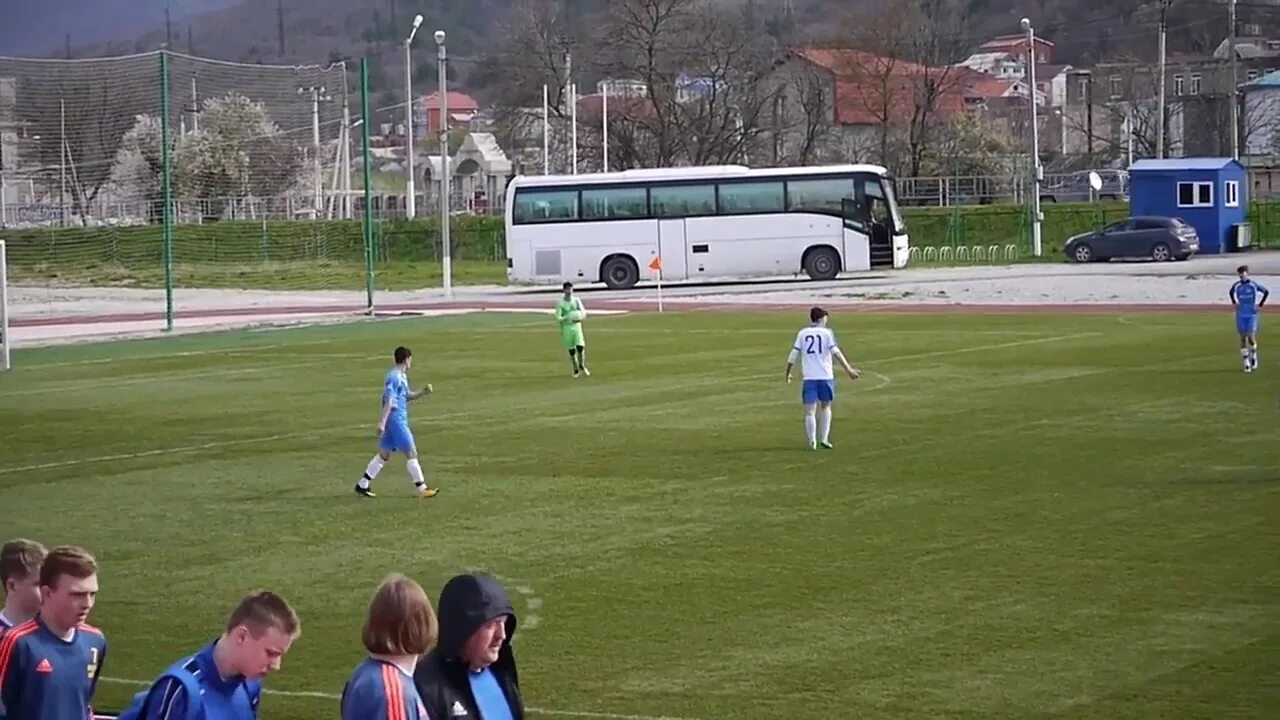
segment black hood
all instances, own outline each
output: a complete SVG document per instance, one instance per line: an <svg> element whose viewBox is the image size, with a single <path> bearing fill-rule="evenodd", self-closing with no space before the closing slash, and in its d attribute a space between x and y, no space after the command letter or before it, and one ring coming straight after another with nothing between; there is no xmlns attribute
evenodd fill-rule
<svg viewBox="0 0 1280 720"><path fill-rule="evenodd" d="M499 616L506 615L506 637L503 650L509 646L516 629L517 619L508 595L499 581L492 576L484 573L471 573L456 576L450 579L442 589L437 606L440 631L438 649L443 656L457 659L466 640L485 623Z"/></svg>

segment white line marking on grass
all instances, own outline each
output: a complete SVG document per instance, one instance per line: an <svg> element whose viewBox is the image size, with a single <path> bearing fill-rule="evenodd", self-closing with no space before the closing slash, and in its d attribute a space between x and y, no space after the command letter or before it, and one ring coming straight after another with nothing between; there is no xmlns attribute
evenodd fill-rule
<svg viewBox="0 0 1280 720"><path fill-rule="evenodd" d="M524 598L526 607L529 611L525 617L520 620L521 624L525 629L530 630L537 627L540 623L541 619L539 612L543 605L543 600L537 596L533 588L527 585L517 585L514 590Z"/></svg>
<svg viewBox="0 0 1280 720"><path fill-rule="evenodd" d="M892 384L892 377L872 370L861 370L861 374L872 376L878 379L880 382L869 387L862 387L857 392L864 393L884 389Z"/></svg>
<svg viewBox="0 0 1280 720"><path fill-rule="evenodd" d="M602 712L561 710L532 707L525 710L532 715L590 718L596 718L602 720L696 720L695 718L681 717L621 714ZM266 688L263 693L272 695L330 700L341 700L341 694L327 692L278 690ZM152 681L141 681L123 678L107 677L99 677L100 682L141 687L151 686Z"/></svg>
<svg viewBox="0 0 1280 720"><path fill-rule="evenodd" d="M139 362L218 354L252 354L256 351L300 347L312 345L332 344L341 341L337 339L325 339L327 340L306 341L294 343L281 343L265 345L253 345L245 347L225 347L221 348L146 355L134 355L91 359L53 363L44 363L26 366L18 366L13 369L19 372L29 372L47 369L124 362Z"/></svg>
<svg viewBox="0 0 1280 720"><path fill-rule="evenodd" d="M198 380L208 378L248 375L265 375L278 370L325 364L332 360L321 355L322 358L296 363L261 365L221 369L208 369L177 373L160 374L150 377L136 377L110 381L91 379L78 380L57 385L23 389L0 393L0 397L11 397L63 392L71 392L133 386L143 384L163 384L176 380Z"/></svg>
<svg viewBox="0 0 1280 720"><path fill-rule="evenodd" d="M6 468L0 468L0 475L21 472L42 470L118 460L128 460L163 455L186 453L219 448L273 442L283 440L313 437L341 432L347 432L370 427L368 423L359 425L249 438L208 442L200 444L87 458Z"/></svg>
<svg viewBox="0 0 1280 720"><path fill-rule="evenodd" d="M1103 336L1102 332L1088 332L1065 335L1052 336L1000 343L919 353L888 358L867 360L867 364L893 362L969 353L1039 344L1058 342L1069 340Z"/></svg>
<svg viewBox="0 0 1280 720"><path fill-rule="evenodd" d="M349 342L348 338L329 338L327 339L258 345L232 346L198 350L140 355L132 355L17 366L12 370L21 373L68 367L172 359L210 355L251 355L259 351L286 349ZM433 332L448 333L454 332L469 334L518 330L540 329L547 324L541 321L520 321L497 327L441 328ZM261 329L245 328L243 330L267 333L292 331L298 328L286 328L270 327ZM430 319L428 315L402 318L405 319ZM306 353L309 357L315 353Z"/></svg>

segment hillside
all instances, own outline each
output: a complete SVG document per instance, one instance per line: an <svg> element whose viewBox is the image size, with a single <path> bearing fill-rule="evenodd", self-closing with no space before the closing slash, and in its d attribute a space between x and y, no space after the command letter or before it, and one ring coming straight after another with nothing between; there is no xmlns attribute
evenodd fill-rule
<svg viewBox="0 0 1280 720"><path fill-rule="evenodd" d="M0 55L14 56L63 55L68 37L75 48L95 43L128 41L149 30L164 28L166 6L175 33L189 21L204 14L232 6L241 0L59 0L55 2L43 2L36 0L7 0L0 15Z"/></svg>
<svg viewBox="0 0 1280 720"><path fill-rule="evenodd" d="M207 57L252 63L325 64L346 57L371 57L374 85L388 93L397 90L403 62L401 47L415 12L426 17L415 53L415 76L425 88L434 84L434 55L429 34L437 28L447 29L456 82L467 87L470 78L479 78L477 63L501 41L498 29L519 0L154 0L68 0L64 3L31 3L19 9L17 26L31 30L26 44L56 48L51 54L60 55L65 29L86 19L65 11L66 5L85 6L88 19L111 14L110 30L118 35L123 30L119 23L132 22L135 32L124 39L76 47L78 58L154 50L164 44L163 7L166 1L186 17L200 8L212 10L193 19L174 21L174 49ZM1156 2L1150 0L952 0L966 18L959 23L973 47L992 35L1017 31L1020 16L1034 17L1038 32L1057 44L1059 62L1084 63L1112 57L1151 57L1155 54ZM1177 0L1170 12L1170 52L1206 52L1226 35L1226 0ZM796 13L783 41L795 42L831 35L833 17L870 6L881 0L791 0ZM720 0L739 5L767 21L781 14L785 0ZM566 0L559 5L581 18L579 27L590 28L589 15L608 5L604 0ZM1258 22L1267 28L1280 12L1247 2L1239 11L1242 23Z"/></svg>

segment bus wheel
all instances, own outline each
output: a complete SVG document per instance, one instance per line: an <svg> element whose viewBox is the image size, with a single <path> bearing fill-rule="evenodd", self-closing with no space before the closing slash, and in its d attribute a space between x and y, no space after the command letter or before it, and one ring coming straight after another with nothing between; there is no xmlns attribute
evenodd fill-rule
<svg viewBox="0 0 1280 720"><path fill-rule="evenodd" d="M840 266L840 259L838 254L834 249L827 247L817 247L809 250L804 257L803 266L810 279L817 280L834 280L838 274Z"/></svg>
<svg viewBox="0 0 1280 720"><path fill-rule="evenodd" d="M602 278L608 288L616 290L623 289L629 289L635 286L639 278L639 272L636 263L629 256L615 256L606 260L603 265L601 271Z"/></svg>

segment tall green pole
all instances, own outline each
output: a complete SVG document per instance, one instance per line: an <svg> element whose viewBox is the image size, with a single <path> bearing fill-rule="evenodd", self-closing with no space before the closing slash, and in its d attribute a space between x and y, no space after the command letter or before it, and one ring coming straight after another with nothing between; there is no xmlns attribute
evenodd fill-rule
<svg viewBox="0 0 1280 720"><path fill-rule="evenodd" d="M374 271L373 224L371 193L371 155L370 144L369 79L367 59L362 57L360 63L361 87L361 116L363 195L364 199L363 226L363 236L365 245L367 306L368 312L372 315L374 307Z"/></svg>
<svg viewBox="0 0 1280 720"><path fill-rule="evenodd" d="M169 64L167 51L160 50L161 111L160 116L162 140L162 163L161 174L163 209L162 214L162 234L166 305L166 330L172 330L174 323L173 287L172 226L172 159L170 149L170 127Z"/></svg>

